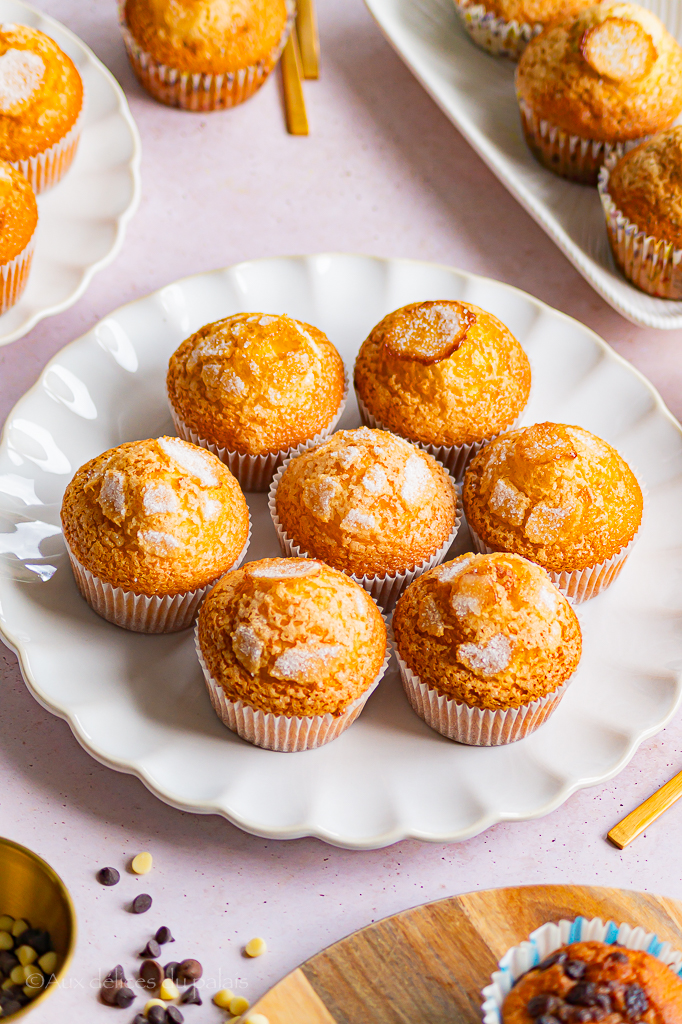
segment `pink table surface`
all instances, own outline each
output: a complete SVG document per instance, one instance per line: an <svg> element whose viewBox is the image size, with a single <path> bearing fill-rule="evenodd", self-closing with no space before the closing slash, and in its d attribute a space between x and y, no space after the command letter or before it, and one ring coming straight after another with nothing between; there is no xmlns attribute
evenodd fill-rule
<svg viewBox="0 0 682 1024"><path fill-rule="evenodd" d="M39 325L29 336L0 351L0 423L52 355L114 308L184 275L260 256L332 250L418 258L447 263L517 285L589 325L653 380L675 413L682 413L680 332L652 332L631 326L599 298L484 166L397 59L359 0L320 0L323 78L306 86L312 133L306 140L285 134L277 77L241 109L203 116L166 109L149 100L132 78L118 33L114 0L38 0L39 5L81 36L115 74L127 92L143 143L143 198L120 255L72 309ZM253 1000L302 960L355 929L412 905L473 889L538 882L597 884L645 889L681 898L682 805L672 810L630 849L621 853L604 841L608 828L682 766L682 720L643 746L617 780L578 794L545 820L501 825L466 843L444 846L405 842L378 852L343 852L313 840L278 842L249 837L219 818L180 813L160 803L136 779L105 769L83 752L65 724L41 709L24 688L14 655L0 645L1 708L0 715L0 832L43 854L67 882L76 903L81 933L69 984L33 1012L34 1024L132 1020L133 1013L100 1006L95 997L97 973L121 962L130 969L150 934L166 922L178 938L165 960L196 956L204 963L209 984L236 987ZM121 868L142 848L154 852L155 870L142 881L124 872L119 886L105 890L93 879L96 868L107 863ZM155 907L143 918L124 912L124 904L140 890L152 893ZM186 1009L186 1022L219 1022L225 1015L209 1003ZM266 938L270 951L258 960L245 960L240 947L256 933Z"/></svg>

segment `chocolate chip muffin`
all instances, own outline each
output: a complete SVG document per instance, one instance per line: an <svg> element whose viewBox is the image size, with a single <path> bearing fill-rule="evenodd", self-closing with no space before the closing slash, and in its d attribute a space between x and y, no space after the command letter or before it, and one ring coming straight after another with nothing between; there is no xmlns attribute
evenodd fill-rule
<svg viewBox="0 0 682 1024"><path fill-rule="evenodd" d="M519 979L507 996L502 1007L502 1024L576 1024L584 1022L603 1022L607 1024L678 1024L682 1019L682 981L670 968L651 954L594 941L572 943L557 950Z"/></svg>
<svg viewBox="0 0 682 1024"><path fill-rule="evenodd" d="M465 29L476 44L494 55L518 60L531 39L549 25L569 18L591 4L593 0L482 0L454 0Z"/></svg>

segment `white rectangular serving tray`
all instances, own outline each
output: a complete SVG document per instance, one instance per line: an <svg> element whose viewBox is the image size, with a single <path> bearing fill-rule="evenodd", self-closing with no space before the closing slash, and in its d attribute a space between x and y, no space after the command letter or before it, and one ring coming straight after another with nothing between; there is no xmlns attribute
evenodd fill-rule
<svg viewBox="0 0 682 1024"><path fill-rule="evenodd" d="M453 0L365 0L367 7L398 54L445 113L497 177L547 233L590 284L615 309L634 324L661 329L682 329L682 302L652 298L630 285L615 267L606 236L605 223L596 189L568 182L539 166L528 149L522 135L514 86L515 63L489 55L472 43L460 24ZM671 33L682 42L682 4L677 0L648 0L644 5L663 20Z"/></svg>

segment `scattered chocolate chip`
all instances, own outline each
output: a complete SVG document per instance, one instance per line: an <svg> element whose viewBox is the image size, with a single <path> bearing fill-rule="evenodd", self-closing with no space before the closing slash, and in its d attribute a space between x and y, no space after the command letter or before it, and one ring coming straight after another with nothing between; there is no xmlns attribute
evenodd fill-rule
<svg viewBox="0 0 682 1024"><path fill-rule="evenodd" d="M141 965L139 971L139 978L143 981L145 989L152 991L159 988L164 978L164 973L162 967L157 961L150 959L146 959Z"/></svg>
<svg viewBox="0 0 682 1024"><path fill-rule="evenodd" d="M144 950L138 956L148 959L157 959L160 955L161 952L159 943L152 938L147 944Z"/></svg>
<svg viewBox="0 0 682 1024"><path fill-rule="evenodd" d="M125 972L121 964L117 965L110 971L106 974L104 981L121 981L126 982Z"/></svg>
<svg viewBox="0 0 682 1024"><path fill-rule="evenodd" d="M629 959L627 955L619 950L615 950L610 953L606 959L614 962L621 963L629 964Z"/></svg>
<svg viewBox="0 0 682 1024"><path fill-rule="evenodd" d="M122 979L105 978L100 989L100 995L103 1002L109 1006L116 1006L119 991L125 988L125 983Z"/></svg>
<svg viewBox="0 0 682 1024"><path fill-rule="evenodd" d="M648 1009L649 1005L648 999L643 989L638 984L632 984L625 989L625 1007L629 1020L637 1022Z"/></svg>
<svg viewBox="0 0 682 1024"><path fill-rule="evenodd" d="M115 1004L117 1007L124 1008L128 1008L136 998L135 994L131 989L126 986L122 986L116 993Z"/></svg>
<svg viewBox="0 0 682 1024"><path fill-rule="evenodd" d="M578 960L568 960L562 965L565 974L573 980L579 980L584 976L587 966L585 962Z"/></svg>
<svg viewBox="0 0 682 1024"><path fill-rule="evenodd" d="M147 1018L142 1014L137 1014L133 1020L132 1024L147 1024Z"/></svg>
<svg viewBox="0 0 682 1024"><path fill-rule="evenodd" d="M176 982L178 978L178 971L180 964L175 961L171 961L166 964L164 968L164 976Z"/></svg>
<svg viewBox="0 0 682 1024"><path fill-rule="evenodd" d="M184 1017L180 1010L176 1007L171 1005L166 1009L166 1019L169 1024L183 1024L184 1021Z"/></svg>
<svg viewBox="0 0 682 1024"><path fill-rule="evenodd" d="M202 1000L199 991L196 986L191 986L181 995L181 1003L189 1005L202 1005Z"/></svg>
<svg viewBox="0 0 682 1024"><path fill-rule="evenodd" d="M0 951L0 973L8 977L11 972L11 970L19 964L19 960L14 954L9 951Z"/></svg>
<svg viewBox="0 0 682 1024"><path fill-rule="evenodd" d="M48 931L32 928L28 928L17 937L16 942L16 946L27 945L31 947L41 956L52 949L52 943L50 935Z"/></svg>
<svg viewBox="0 0 682 1024"><path fill-rule="evenodd" d="M133 901L131 909L133 913L138 914L147 912L152 907L152 897L148 894L143 893L138 895Z"/></svg>
<svg viewBox="0 0 682 1024"><path fill-rule="evenodd" d="M531 1017L536 1018L547 1014L551 1014L562 1005L562 1000L550 993L542 993L528 1001L527 1012Z"/></svg>
<svg viewBox="0 0 682 1024"><path fill-rule="evenodd" d="M150 1008L147 1015L147 1024L165 1024L166 1018L166 1009L163 1007L155 1005Z"/></svg>
<svg viewBox="0 0 682 1024"><path fill-rule="evenodd" d="M96 878L102 885L109 886L116 885L120 880L120 874L118 870L112 867L104 867L98 871Z"/></svg>
<svg viewBox="0 0 682 1024"><path fill-rule="evenodd" d="M543 971L555 964L563 964L568 958L567 954L563 951L557 950L544 959L538 966L538 969Z"/></svg>
<svg viewBox="0 0 682 1024"><path fill-rule="evenodd" d="M199 961L192 959L186 959L181 962L178 968L177 979L180 984L185 985L189 984L201 978L203 973L203 968Z"/></svg>
<svg viewBox="0 0 682 1024"><path fill-rule="evenodd" d="M157 931L155 935L155 940L160 944L164 944L175 941L168 926L161 926Z"/></svg>
<svg viewBox="0 0 682 1024"><path fill-rule="evenodd" d="M591 982L579 982L571 988L565 996L566 1001L574 1005L585 1006L590 1007L598 1004L598 995L596 985Z"/></svg>

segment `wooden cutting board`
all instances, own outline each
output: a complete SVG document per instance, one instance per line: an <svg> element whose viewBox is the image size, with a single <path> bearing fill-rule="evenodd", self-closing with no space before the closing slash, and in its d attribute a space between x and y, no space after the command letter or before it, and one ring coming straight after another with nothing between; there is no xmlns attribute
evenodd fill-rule
<svg viewBox="0 0 682 1024"><path fill-rule="evenodd" d="M366 927L317 954L277 984L251 1009L266 1015L271 1024L480 1024L481 991L502 955L546 921L582 916L639 925L682 949L682 903L640 892L596 887L558 886L529 886L475 892L416 907Z"/></svg>

